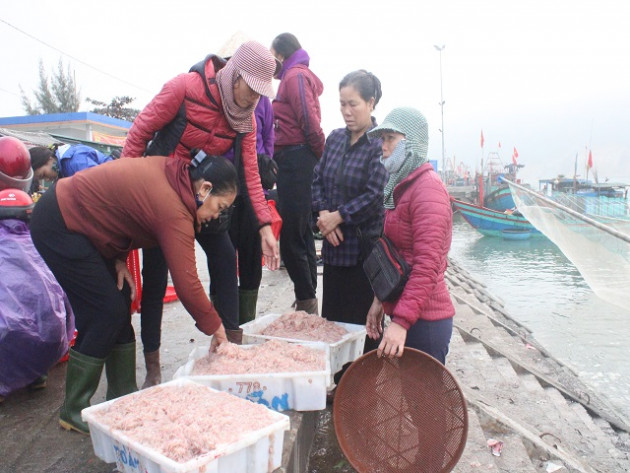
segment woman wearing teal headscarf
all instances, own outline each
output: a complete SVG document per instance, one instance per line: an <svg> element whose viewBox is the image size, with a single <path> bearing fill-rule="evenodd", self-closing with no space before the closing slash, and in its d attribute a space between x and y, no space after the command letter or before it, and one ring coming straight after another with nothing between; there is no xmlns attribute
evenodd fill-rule
<svg viewBox="0 0 630 473"><path fill-rule="evenodd" d="M368 335L374 339L379 339L382 329L381 323L384 313L391 317L391 322L385 330L377 352L379 356L401 357L405 345L430 354L444 365L452 332L452 323L455 312L444 277L452 235L452 212L449 195L439 176L427 161L428 139L428 125L426 119L418 110L408 107L402 107L391 110L382 124L368 132L370 138L382 137L382 161L390 176L384 190L385 221L384 233L394 245L411 268L410 276L399 298L390 302L382 302L375 298L367 318L366 327Z"/></svg>

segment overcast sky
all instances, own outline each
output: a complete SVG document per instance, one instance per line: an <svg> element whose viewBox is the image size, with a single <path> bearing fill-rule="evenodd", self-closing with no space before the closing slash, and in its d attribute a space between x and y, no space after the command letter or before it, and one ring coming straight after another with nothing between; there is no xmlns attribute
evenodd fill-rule
<svg viewBox="0 0 630 473"><path fill-rule="evenodd" d="M346 73L362 67L379 76L384 96L374 112L379 123L394 106L409 105L420 109L428 119L430 131L429 158L442 162L440 95L440 54L433 45L445 45L442 55L445 157L475 170L481 160L480 136L482 129L485 139L484 156L496 151L507 165L516 146L523 180L536 186L539 179L572 174L576 153L582 177L589 147L600 179L630 180L630 18L621 0L541 0L515 1L506 0L354 1L211 1L111 0L107 2L25 0L5 3L0 11L1 70L0 79L0 117L24 115L20 97L20 85L31 99L38 84L38 62L41 58L48 73L56 69L59 58L75 72L81 96L108 102L116 95L135 96L134 107L143 108L165 82L221 47L238 30L268 46L277 34L288 31L295 34L311 57L311 68L324 81L325 91L321 98L324 133L343 126L338 104L338 83ZM81 111L92 108L84 101Z"/></svg>

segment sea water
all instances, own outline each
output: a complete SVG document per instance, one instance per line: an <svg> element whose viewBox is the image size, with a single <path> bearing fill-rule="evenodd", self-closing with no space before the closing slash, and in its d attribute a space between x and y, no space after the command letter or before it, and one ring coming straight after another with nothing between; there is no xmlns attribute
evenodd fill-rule
<svg viewBox="0 0 630 473"><path fill-rule="evenodd" d="M583 381L608 398L612 404L630 417L630 308L624 310L599 299L589 287L573 264L567 259L556 245L546 238L533 238L526 240L506 240L501 238L482 236L457 214L454 219L453 238L449 255L471 274L485 283L490 293L504 302L506 311L516 320L530 329L534 338L544 346L552 355L579 375Z"/></svg>

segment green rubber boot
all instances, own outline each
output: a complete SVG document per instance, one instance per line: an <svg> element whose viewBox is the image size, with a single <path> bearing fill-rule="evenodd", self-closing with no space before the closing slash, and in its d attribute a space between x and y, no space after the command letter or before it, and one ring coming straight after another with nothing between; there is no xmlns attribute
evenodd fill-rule
<svg viewBox="0 0 630 473"><path fill-rule="evenodd" d="M110 400L133 392L138 391L136 380L136 341L129 343L116 345L107 358L105 364L105 368L108 386L107 385L106 400Z"/></svg>
<svg viewBox="0 0 630 473"><path fill-rule="evenodd" d="M81 410L90 406L90 401L94 394L98 386L105 361L105 359L96 358L82 354L70 348L66 377L65 399L60 411L60 423L61 427L67 430L74 430L83 434L89 434L89 429L87 423L83 422L81 418Z"/></svg>
<svg viewBox="0 0 630 473"><path fill-rule="evenodd" d="M239 325L252 321L256 318L256 308L258 296L258 290L247 290L239 289Z"/></svg>

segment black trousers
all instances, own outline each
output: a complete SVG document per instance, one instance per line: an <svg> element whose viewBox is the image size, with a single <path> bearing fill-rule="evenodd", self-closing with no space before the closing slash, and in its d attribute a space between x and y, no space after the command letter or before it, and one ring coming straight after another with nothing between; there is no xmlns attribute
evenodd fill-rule
<svg viewBox="0 0 630 473"><path fill-rule="evenodd" d="M232 217L229 233L232 244L237 252L238 266L238 277L240 289L247 290L258 290L262 279L262 256L261 239L258 230L258 222L249 199L239 196Z"/></svg>
<svg viewBox="0 0 630 473"><path fill-rule="evenodd" d="M210 278L210 292L212 299L226 329L234 330L239 328L238 303L238 283L237 278L236 255L235 251L227 231L215 234L198 234L196 238L206 254L207 262Z"/></svg>
<svg viewBox="0 0 630 473"><path fill-rule="evenodd" d="M216 234L198 234L196 238L206 255L207 263L210 276L210 285L209 290L216 308L226 329L238 329L238 293L235 251L227 231ZM150 352L159 349L161 338L161 324L163 309L163 301L167 284L168 268L162 251L158 247L143 250L143 282L141 306L141 335L144 352Z"/></svg>
<svg viewBox="0 0 630 473"><path fill-rule="evenodd" d="M322 317L332 321L361 325L365 326L368 312L373 301L374 294L361 264L349 267L344 267L324 264L323 273L322 302ZM377 348L380 342L366 337L364 348L364 354Z"/></svg>
<svg viewBox="0 0 630 473"><path fill-rule="evenodd" d="M168 268L162 252L159 247L143 249L142 254L142 285L141 312L141 337L144 352L152 352L160 349L161 337L161 325L163 310L163 301L167 285L168 277Z"/></svg>
<svg viewBox="0 0 630 473"><path fill-rule="evenodd" d="M130 307L130 286L125 282L122 290L118 289L114 263L114 259L107 259L102 256L86 236L69 231L60 212L56 196L56 188L52 187L40 199L34 209L30 226L33 243L67 295L75 316L75 325L78 333L74 348L79 353L97 358L106 358L116 344L129 343L135 341L135 334L131 324Z"/></svg>
<svg viewBox="0 0 630 473"><path fill-rule="evenodd" d="M278 210L283 221L280 239L280 249L282 260L293 283L296 300L304 300L316 298L317 274L316 253L312 225L312 191L313 171L318 159L308 147L304 146L296 149L282 150L274 155L278 168L277 188L278 192Z"/></svg>

